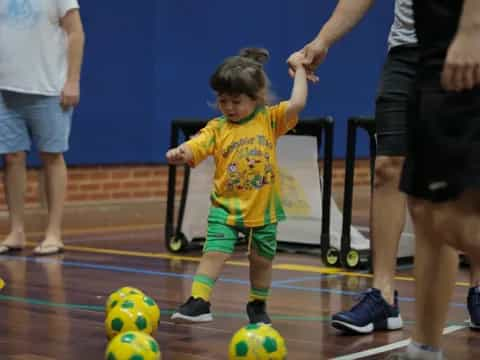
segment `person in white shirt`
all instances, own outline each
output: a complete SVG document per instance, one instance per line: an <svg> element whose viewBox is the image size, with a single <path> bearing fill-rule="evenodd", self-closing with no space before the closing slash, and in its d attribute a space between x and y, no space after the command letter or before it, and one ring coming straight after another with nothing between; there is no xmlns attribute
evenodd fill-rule
<svg viewBox="0 0 480 360"><path fill-rule="evenodd" d="M24 201L26 182L26 152L30 150L32 142L37 147L45 169L46 189L48 208L48 224L43 242L33 250L35 255L55 254L63 250L61 231L61 224L66 191L67 171L63 153L68 150L68 144L73 109L80 101L80 73L83 56L84 34L77 0L0 0L0 154L4 156L5 170L5 192L10 218L10 232L0 245L0 254L24 248L26 242L24 216Z"/></svg>

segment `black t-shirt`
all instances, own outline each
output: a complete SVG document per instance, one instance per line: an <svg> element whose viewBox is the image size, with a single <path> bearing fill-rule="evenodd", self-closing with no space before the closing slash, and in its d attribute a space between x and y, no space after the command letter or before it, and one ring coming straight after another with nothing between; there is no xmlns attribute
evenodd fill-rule
<svg viewBox="0 0 480 360"><path fill-rule="evenodd" d="M421 50L421 64L428 66L438 66L443 64L447 50L457 30L463 7L463 0L414 0L414 12L416 32Z"/></svg>

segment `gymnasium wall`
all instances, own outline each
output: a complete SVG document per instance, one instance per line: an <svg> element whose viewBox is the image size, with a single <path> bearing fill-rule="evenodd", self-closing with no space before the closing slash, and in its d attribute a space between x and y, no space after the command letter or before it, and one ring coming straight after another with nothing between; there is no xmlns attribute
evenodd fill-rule
<svg viewBox="0 0 480 360"><path fill-rule="evenodd" d="M164 154L168 146L171 119L184 117L207 118L215 116L217 112L208 104L215 100L208 86L209 76L220 61L246 46L261 46L270 49L271 59L266 68L270 76L274 91L279 99L288 98L292 81L287 75L285 61L291 51L298 49L315 35L336 4L335 0L244 0L240 2L213 0L200 1L184 0L143 0L135 2L104 0L100 1L80 0L81 10L87 38L81 88L82 92L81 104L75 113L71 139L71 148L66 157L69 165L118 164L164 164ZM346 119L352 115L371 115L379 73L386 53L386 41L393 11L393 0L382 0L377 3L355 32L331 49L329 58L319 71L320 83L311 87L308 105L302 118L331 115L336 119L335 158L343 158L345 153ZM362 135L359 145L359 156L368 155L367 139ZM37 156L30 158L30 164L38 164Z"/></svg>
<svg viewBox="0 0 480 360"><path fill-rule="evenodd" d="M107 204L127 204L130 209L137 209L145 203L159 203L163 212L167 198L168 166L156 164L131 164L129 165L104 165L70 166L68 172L67 192L66 196L67 212L73 207L82 207L86 205L91 205L101 212L107 211L101 207ZM27 215L40 211L44 213L46 209L46 198L43 172L37 168L30 168L27 173L27 183L25 197ZM333 165L332 177L333 193L343 195L345 170L344 160L336 160ZM370 181L369 160L361 160L356 162L355 176L354 181L355 186L369 186ZM6 232L7 220L7 206L4 191L4 183L0 181L0 234ZM179 199L183 181L183 171L181 167L177 170L176 187L177 199ZM35 216L27 221L27 226L34 226L31 224L41 221ZM153 217L158 221L163 222L164 217L154 212ZM139 223L142 219L136 218L134 222ZM324 164L319 164L320 169Z"/></svg>

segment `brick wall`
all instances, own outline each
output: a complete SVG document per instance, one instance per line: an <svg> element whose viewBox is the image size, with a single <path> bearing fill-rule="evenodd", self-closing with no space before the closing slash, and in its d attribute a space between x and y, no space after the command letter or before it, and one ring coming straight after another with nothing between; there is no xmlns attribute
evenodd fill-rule
<svg viewBox="0 0 480 360"><path fill-rule="evenodd" d="M117 202L151 200L165 201L167 192L167 179L168 167L163 165L128 165L123 166L92 166L70 167L68 173L67 205L96 202ZM44 203L44 196L41 191L43 179L41 171L37 169L29 169L27 173L26 207L38 207ZM343 191L344 169L344 162L338 159L334 162L333 175L333 186L338 191ZM355 179L355 184L367 185L369 181L368 161L361 160L356 163L357 168ZM0 211L6 208L3 182L0 182ZM181 188L182 172L180 169L177 173L177 191ZM2 178L4 174L0 171Z"/></svg>

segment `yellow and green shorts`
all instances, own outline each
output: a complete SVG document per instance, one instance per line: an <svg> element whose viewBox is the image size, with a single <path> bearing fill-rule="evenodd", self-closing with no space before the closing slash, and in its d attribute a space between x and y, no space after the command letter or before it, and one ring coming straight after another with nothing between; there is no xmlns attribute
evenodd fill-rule
<svg viewBox="0 0 480 360"><path fill-rule="evenodd" d="M203 250L205 252L220 252L229 254L233 253L238 237L239 233L243 233L247 238L249 242L249 248L255 248L257 254L271 261L275 256L277 245L276 237L277 231L277 223L264 225L264 226L249 228L241 226L232 226L224 223L212 222L208 222L207 235Z"/></svg>

